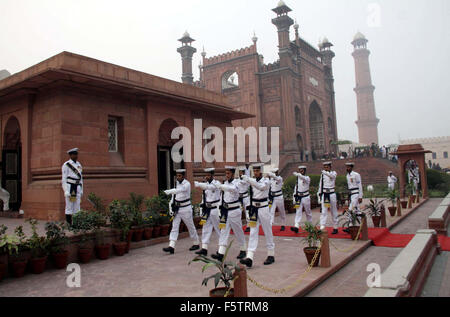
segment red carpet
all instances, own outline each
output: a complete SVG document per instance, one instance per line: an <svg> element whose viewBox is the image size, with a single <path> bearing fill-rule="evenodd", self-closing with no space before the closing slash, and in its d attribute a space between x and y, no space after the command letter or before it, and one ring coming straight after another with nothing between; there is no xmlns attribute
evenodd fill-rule
<svg viewBox="0 0 450 317"><path fill-rule="evenodd" d="M392 233L386 228L369 228L369 239L372 240L373 244L378 247L404 248L411 241L415 234L396 234ZM287 226L285 231L281 231L281 226L273 226L272 231L274 236L283 237L305 237L306 233L301 231L297 234L296 234L290 230L290 226ZM326 228L330 237L334 239L350 239L350 235L342 231L342 228L339 229L339 233L335 235L332 235L333 228ZM438 236L439 242L443 251L450 251L450 237ZM259 235L263 235L262 227L260 227ZM250 233L246 233L247 235Z"/></svg>

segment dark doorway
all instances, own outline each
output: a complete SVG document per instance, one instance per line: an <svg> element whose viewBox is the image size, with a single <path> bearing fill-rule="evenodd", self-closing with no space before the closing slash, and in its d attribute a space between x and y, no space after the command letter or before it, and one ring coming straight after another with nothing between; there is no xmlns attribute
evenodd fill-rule
<svg viewBox="0 0 450 317"><path fill-rule="evenodd" d="M9 206L12 211L19 211L21 206L22 198L22 177L21 154L20 127L17 118L11 117L8 121L4 131L4 146L2 150L2 187L9 192L10 196Z"/></svg>

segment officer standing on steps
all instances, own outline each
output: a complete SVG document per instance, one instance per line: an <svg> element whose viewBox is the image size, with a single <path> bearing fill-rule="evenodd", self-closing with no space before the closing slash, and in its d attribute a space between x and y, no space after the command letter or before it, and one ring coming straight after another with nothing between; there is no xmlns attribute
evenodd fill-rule
<svg viewBox="0 0 450 317"><path fill-rule="evenodd" d="M363 200L363 190L361 177L359 173L353 171L355 163L346 163L347 171L347 181L349 193L349 210L352 210L359 214L360 212L359 206ZM344 232L349 232L349 230L345 228Z"/></svg>
<svg viewBox="0 0 450 317"><path fill-rule="evenodd" d="M250 223L249 222L249 213L248 208L250 204L249 189L250 185L246 182L242 180L242 178L245 173L246 167L242 166L243 167L239 167L239 178L238 182L239 194L242 207L244 213L245 213L247 225ZM250 228L247 226L245 232L250 232Z"/></svg>
<svg viewBox="0 0 450 317"><path fill-rule="evenodd" d="M166 195L173 195L169 207L171 216L173 216L172 229L169 239L170 239L169 247L163 249L163 251L172 254L174 254L176 242L179 234L179 227L182 220L188 228L190 236L194 243L194 245L188 251L195 251L200 249L199 243L199 238L193 220L193 213L191 201L191 185L185 178L186 169L180 169L175 171L177 180L176 188L164 191Z"/></svg>
<svg viewBox="0 0 450 317"><path fill-rule="evenodd" d="M212 255L212 258L222 261L227 248L231 229L232 229L240 246L240 252L237 258L242 260L246 255L246 245L244 232L242 228L242 217L241 204L239 198L238 180L234 178L236 167L226 166L226 180L224 184L216 183L215 185L222 193L220 211L220 224L224 227L221 231L219 242L219 249L217 253Z"/></svg>
<svg viewBox="0 0 450 317"><path fill-rule="evenodd" d="M331 170L332 162L323 162L324 170L322 170L319 185L318 196L321 203L320 229L323 230L325 229L327 223L328 209L330 208L332 213L334 229L332 234L338 234L338 220L337 199L335 191L335 182L337 177L337 173Z"/></svg>
<svg viewBox="0 0 450 317"><path fill-rule="evenodd" d="M388 186L389 190L393 191L395 188L395 186L397 182L397 178L394 176L392 171L389 171L389 174L387 178Z"/></svg>
<svg viewBox="0 0 450 317"><path fill-rule="evenodd" d="M257 164L253 166L255 178L250 178L247 176L243 176L243 180L248 182L251 186L252 192L250 199L251 203L250 210L250 227L251 227L247 258L241 260L240 262L248 267L252 267L254 254L257 248L259 236L259 225L261 224L265 235L268 253L268 256L263 265L269 265L275 262L275 246L273 237L272 228L270 221L271 216L268 204L268 198L270 187L270 181L262 176L262 172L263 164Z"/></svg>
<svg viewBox="0 0 450 317"><path fill-rule="evenodd" d="M195 182L195 187L199 188L203 190L201 207L202 209L202 216L201 225L203 226L202 233L202 249L195 254L207 256L208 252L208 247L213 231L215 231L219 239L220 236L219 223L219 207L221 191L215 187L216 185L221 183L219 181L214 179L215 168L208 168L204 170L207 174L205 178L206 178L206 183Z"/></svg>
<svg viewBox="0 0 450 317"><path fill-rule="evenodd" d="M64 163L62 167L62 188L64 192L66 206L65 210L66 220L72 226L72 216L80 211L81 198L83 195L83 185L82 168L81 164L78 160L78 148L75 148L67 151L71 159Z"/></svg>
<svg viewBox="0 0 450 317"><path fill-rule="evenodd" d="M294 202L296 207L295 226L290 228L292 232L298 233L300 226L304 208L307 218L308 222L312 223L311 201L310 196L309 190L310 184L310 177L306 175L306 166L298 166L299 172L294 172L294 174L297 178L297 180L294 191Z"/></svg>
<svg viewBox="0 0 450 317"><path fill-rule="evenodd" d="M271 185L270 190L269 199L272 203L271 210L270 209L271 215L271 225L273 225L275 216L276 208L280 213L282 227L281 225L281 231L285 231L286 221L286 215L282 188L283 186L283 178L279 174L279 169L277 168L266 174L270 177Z"/></svg>

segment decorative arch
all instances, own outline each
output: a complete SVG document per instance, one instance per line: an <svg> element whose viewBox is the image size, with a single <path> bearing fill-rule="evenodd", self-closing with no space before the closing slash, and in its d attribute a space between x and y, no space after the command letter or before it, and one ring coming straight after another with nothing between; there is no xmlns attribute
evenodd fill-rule
<svg viewBox="0 0 450 317"><path fill-rule="evenodd" d="M303 151L304 147L303 139L300 133L299 135L298 133L297 138L297 143L298 149L300 152Z"/></svg>
<svg viewBox="0 0 450 317"><path fill-rule="evenodd" d="M301 127L302 126L301 119L301 112L299 107L297 105L295 108L295 119L296 125L297 127Z"/></svg>
<svg viewBox="0 0 450 317"><path fill-rule="evenodd" d="M21 138L20 125L18 120L15 116L11 116L8 120L3 134L4 136L3 145L4 149L13 150L14 150L21 146Z"/></svg>
<svg viewBox="0 0 450 317"><path fill-rule="evenodd" d="M178 141L176 140L172 140L171 138L171 134L173 130L179 126L177 122L174 120L169 118L163 121L160 126L158 136L158 145L161 146L171 147Z"/></svg>
<svg viewBox="0 0 450 317"><path fill-rule="evenodd" d="M171 137L172 131L179 126L177 122L170 118L163 121L160 126L158 134L158 144L157 149L158 157L157 155L158 163L158 187L159 191L160 191L172 188L175 186L175 170L177 169L184 168L184 162L176 163L172 160L171 153L172 148L178 140L173 140Z"/></svg>
<svg viewBox="0 0 450 317"><path fill-rule="evenodd" d="M239 77L238 73L234 70L232 70L225 72L222 76L221 82L222 84L222 91L230 89L234 89L239 88Z"/></svg>
<svg viewBox="0 0 450 317"><path fill-rule="evenodd" d="M322 112L319 105L315 99L310 105L309 110L309 120L310 132L311 146L311 150L315 152L316 156L321 156L325 152L325 148L324 123Z"/></svg>

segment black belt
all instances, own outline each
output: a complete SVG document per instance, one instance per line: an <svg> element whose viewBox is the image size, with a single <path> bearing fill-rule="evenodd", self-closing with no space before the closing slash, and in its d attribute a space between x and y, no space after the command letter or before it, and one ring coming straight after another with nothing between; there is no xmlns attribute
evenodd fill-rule
<svg viewBox="0 0 450 317"><path fill-rule="evenodd" d="M206 208L213 209L217 207L218 206L214 206L212 205L220 202L220 200L216 200L218 201L208 202L205 203Z"/></svg>
<svg viewBox="0 0 450 317"><path fill-rule="evenodd" d="M244 192L246 193L242 193L238 194L240 195L240 198L247 198L249 196L248 192Z"/></svg>
<svg viewBox="0 0 450 317"><path fill-rule="evenodd" d="M186 207L191 205L190 203L190 199L186 199L188 200L180 201L175 200L174 202L175 206L180 207ZM189 202L189 204L185 205L182 206L182 204L188 203L186 202Z"/></svg>
<svg viewBox="0 0 450 317"><path fill-rule="evenodd" d="M323 191L323 193L328 194L334 194L335 192L335 188L324 188Z"/></svg>
<svg viewBox="0 0 450 317"><path fill-rule="evenodd" d="M222 207L229 211L230 211L241 208L240 202L238 199L237 201L228 203L227 202L223 202L222 205ZM229 206L234 204L237 204L237 206L231 207Z"/></svg>
<svg viewBox="0 0 450 317"><path fill-rule="evenodd" d="M297 192L297 196L301 198L307 197L310 196L309 191L305 191L307 192Z"/></svg>
<svg viewBox="0 0 450 317"><path fill-rule="evenodd" d="M282 190L275 192L272 193L272 197L279 197L283 195ZM275 194L280 193L277 195Z"/></svg>

